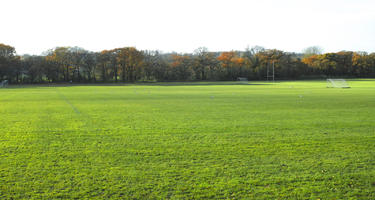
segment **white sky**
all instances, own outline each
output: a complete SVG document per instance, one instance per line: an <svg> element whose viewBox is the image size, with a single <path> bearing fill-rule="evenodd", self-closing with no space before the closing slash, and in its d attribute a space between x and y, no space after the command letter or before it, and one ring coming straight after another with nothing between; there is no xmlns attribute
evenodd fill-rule
<svg viewBox="0 0 375 200"><path fill-rule="evenodd" d="M225 0L116 0L0 0L0 43L4 43L15 47L18 54L38 54L57 46L79 46L92 51L128 46L134 46L139 49L160 50L164 52L190 52L199 47L204 46L213 51L243 50L248 46L260 45L266 48L275 48L286 51L301 52L305 47L317 45L323 48L325 52L333 52L345 50L375 52L375 0Z"/></svg>

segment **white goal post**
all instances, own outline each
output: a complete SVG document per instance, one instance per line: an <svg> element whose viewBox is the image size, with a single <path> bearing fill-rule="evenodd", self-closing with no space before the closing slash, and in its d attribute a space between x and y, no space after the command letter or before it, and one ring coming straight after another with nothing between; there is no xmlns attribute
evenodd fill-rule
<svg viewBox="0 0 375 200"><path fill-rule="evenodd" d="M238 77L237 80L239 82L242 84L248 84L248 79L245 77Z"/></svg>
<svg viewBox="0 0 375 200"><path fill-rule="evenodd" d="M8 85L8 80L3 80L5 81L1 81L0 84L0 88L5 87L9 86Z"/></svg>
<svg viewBox="0 0 375 200"><path fill-rule="evenodd" d="M327 88L350 88L350 87L346 81L345 79L327 79Z"/></svg>

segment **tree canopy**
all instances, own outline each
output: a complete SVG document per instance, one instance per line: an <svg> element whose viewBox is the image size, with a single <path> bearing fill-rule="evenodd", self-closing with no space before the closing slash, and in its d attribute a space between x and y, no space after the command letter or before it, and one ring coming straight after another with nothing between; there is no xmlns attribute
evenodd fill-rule
<svg viewBox="0 0 375 200"><path fill-rule="evenodd" d="M108 82L167 81L235 80L239 77L245 77L251 80L265 80L267 69L271 63L275 66L275 79L296 79L338 77L375 77L375 53L344 51L333 53L322 53L322 49L315 46L306 48L302 54L287 52L275 49L268 49L258 46L247 48L243 51L210 52L206 47L197 48L192 54L164 53L157 51L141 51L133 47L126 47L96 52L92 52L79 47L58 47L48 50L44 55L32 56L28 55L18 56L14 47L0 43L0 80L8 80L12 83L39 83L74 82L78 83L93 82Z"/></svg>

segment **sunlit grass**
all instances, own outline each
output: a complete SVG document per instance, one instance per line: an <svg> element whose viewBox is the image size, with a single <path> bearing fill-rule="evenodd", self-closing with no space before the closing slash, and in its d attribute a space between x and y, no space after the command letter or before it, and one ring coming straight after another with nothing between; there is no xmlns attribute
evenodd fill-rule
<svg viewBox="0 0 375 200"><path fill-rule="evenodd" d="M252 82L248 85L236 85L228 82L135 84L122 86L12 87L0 90L0 199L19 199L94 198L175 199L240 198L261 199L349 199L375 199L375 80L349 80L350 89L327 89L325 81Z"/></svg>

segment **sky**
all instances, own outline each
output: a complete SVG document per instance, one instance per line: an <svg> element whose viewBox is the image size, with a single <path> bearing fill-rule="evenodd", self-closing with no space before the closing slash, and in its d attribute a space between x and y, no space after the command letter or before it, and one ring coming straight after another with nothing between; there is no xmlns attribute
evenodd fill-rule
<svg viewBox="0 0 375 200"><path fill-rule="evenodd" d="M369 0L225 0L86 0L0 0L0 42L15 47L18 54L38 54L58 46L77 46L93 51L131 46L141 50L159 50L166 52L190 53L199 47L206 47L211 51L244 50L247 46L251 47L256 45L271 49L277 49L289 52L302 52L304 48L311 46L319 46L326 52L337 52L342 50L375 52L375 0Z"/></svg>

